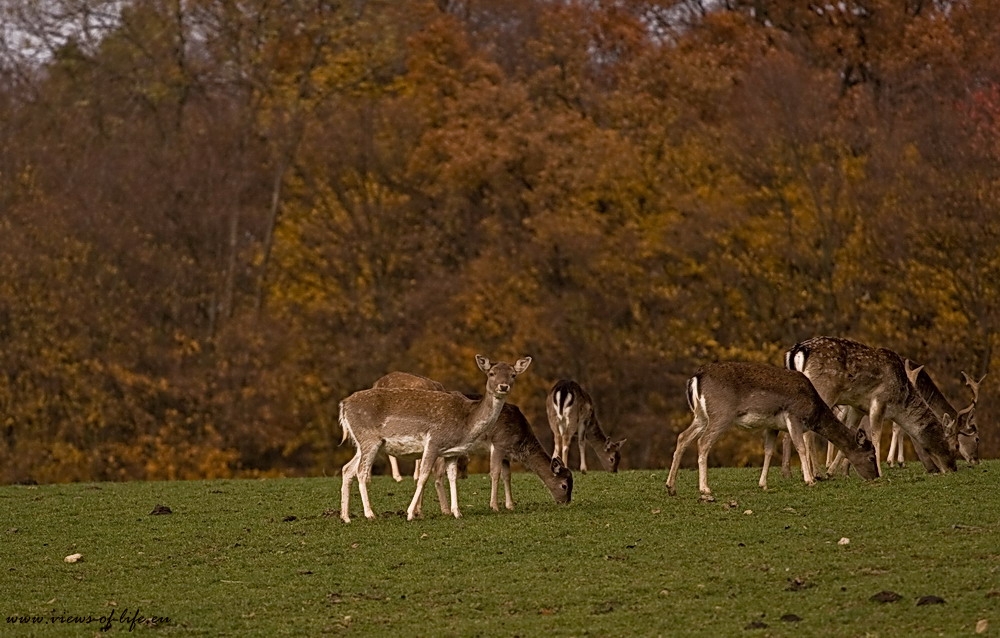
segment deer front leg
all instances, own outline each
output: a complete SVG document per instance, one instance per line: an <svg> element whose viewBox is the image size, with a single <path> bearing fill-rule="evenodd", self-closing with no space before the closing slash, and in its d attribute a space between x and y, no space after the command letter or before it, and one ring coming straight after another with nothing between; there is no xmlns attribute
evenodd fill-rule
<svg viewBox="0 0 1000 638"><path fill-rule="evenodd" d="M457 458L453 458L446 461L447 473L450 485L451 505L452 514L456 518L460 518L461 514L459 509L457 489L458 475L458 467Z"/></svg>
<svg viewBox="0 0 1000 638"><path fill-rule="evenodd" d="M883 476L881 465L881 442L885 408L884 404L877 400L872 402L869 414L869 436L875 448L875 453L877 473L880 478Z"/></svg>
<svg viewBox="0 0 1000 638"><path fill-rule="evenodd" d="M843 421L851 432L857 432L864 415L856 408L846 407L842 411L843 417ZM834 459L827 466L827 476L832 477L841 466L846 464L847 460L845 455L831 443L828 443L828 458L831 446L835 452Z"/></svg>
<svg viewBox="0 0 1000 638"><path fill-rule="evenodd" d="M407 511L407 520L413 520L416 516L420 515L420 505L423 490L434 466L437 457L437 453L431 449L429 444L425 444L423 455L421 459L419 472L416 489L413 498Z"/></svg>
<svg viewBox="0 0 1000 638"><path fill-rule="evenodd" d="M393 479L397 482L401 482L403 479L400 473L397 459L395 456L389 455L388 459L390 464L391 472Z"/></svg>
<svg viewBox="0 0 1000 638"><path fill-rule="evenodd" d="M586 454L586 447L585 449L586 441L585 434L582 424L577 439L580 457L580 467L581 473L587 473Z"/></svg>
<svg viewBox="0 0 1000 638"><path fill-rule="evenodd" d="M789 436L800 458L801 469L805 483L810 486L815 484L815 475L812 468L811 456L808 449L802 425L786 417L785 420Z"/></svg>
<svg viewBox="0 0 1000 638"><path fill-rule="evenodd" d="M490 450L490 475L491 481L490 506L493 511L499 511L498 498L498 487L502 471L502 454L491 443Z"/></svg>

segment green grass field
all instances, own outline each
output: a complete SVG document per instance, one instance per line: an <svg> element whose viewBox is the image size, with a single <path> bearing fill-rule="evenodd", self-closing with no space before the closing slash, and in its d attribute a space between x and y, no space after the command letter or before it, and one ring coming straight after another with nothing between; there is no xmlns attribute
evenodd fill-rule
<svg viewBox="0 0 1000 638"><path fill-rule="evenodd" d="M425 519L407 522L403 514L415 484L378 476L371 483L377 521L364 520L356 488L352 498L352 524L338 520L340 478L24 486L0 487L0 601L4 636L97 635L110 623L110 632L164 635L581 636L937 636L1000 635L1000 460L944 476L928 476L916 463L868 485L853 477L822 482L811 488L773 472L767 493L757 487L757 469L715 468L708 474L717 502L699 503L695 470L682 471L675 499L665 494L665 471L575 474L574 502L557 507L534 475L519 472L513 479L518 509L497 514L488 509L489 476L473 475L459 484L464 517L460 520L438 514L432 488L425 495ZM886 590L902 596L897 602L875 602L871 598ZM170 507L170 515L150 515L156 504ZM917 605L924 596L938 596L944 603ZM76 552L84 557L72 565L63 558ZM169 618L154 626L141 619Z"/></svg>

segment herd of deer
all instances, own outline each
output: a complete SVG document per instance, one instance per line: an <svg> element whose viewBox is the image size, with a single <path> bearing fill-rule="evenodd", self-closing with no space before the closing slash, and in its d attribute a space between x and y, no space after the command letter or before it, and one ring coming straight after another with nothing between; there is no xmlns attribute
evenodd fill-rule
<svg viewBox="0 0 1000 638"><path fill-rule="evenodd" d="M818 337L797 344L786 353L784 368L762 363L724 362L705 365L687 382L687 400L694 417L691 425L679 435L665 487L672 496L682 456L691 441L697 441L700 499L714 500L707 482L708 454L717 439L735 426L764 432L764 464L758 485L766 490L768 470L778 433L784 431L799 455L804 481L811 486L816 480L815 442L828 441L826 464L828 475L847 460L865 481L883 475L879 462L882 425L885 420L894 422L891 455L902 448L901 432L909 436L918 457L929 473L955 471L959 454L971 463L978 463L978 434L975 415L980 383L962 373L973 395L970 405L959 411L945 398L923 368L891 351L836 337ZM450 392L432 379L397 371L378 379L371 389L356 392L341 402L339 419L345 441L350 436L357 453L342 469L341 519L348 523L351 484L356 477L366 518L375 518L366 489L376 455L383 449L389 456L394 478L402 481L395 457L418 458L415 468L416 489L407 511L408 521L420 515L424 486L433 472L441 511L460 518L457 492L458 460L479 448L490 450L491 508L498 511L498 483L503 479L506 509L513 509L510 480L510 461L519 461L538 475L558 503L570 502L574 480L568 466L569 446L574 436L578 437L581 471L586 472L585 444L589 442L607 471L617 472L623 440L612 440L600 429L591 397L575 381L558 381L547 395L546 408L555 448L550 458L518 406L505 402L515 380L532 363L529 356L510 364L476 355L477 366L488 376L483 396ZM786 447L782 471L789 473L790 448ZM444 492L442 475L447 475L450 489L450 505ZM889 463L902 462L901 451Z"/></svg>

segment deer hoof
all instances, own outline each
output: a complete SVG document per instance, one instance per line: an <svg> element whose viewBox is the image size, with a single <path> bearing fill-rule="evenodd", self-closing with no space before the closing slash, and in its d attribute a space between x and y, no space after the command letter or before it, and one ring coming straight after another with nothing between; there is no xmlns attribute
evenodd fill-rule
<svg viewBox="0 0 1000 638"><path fill-rule="evenodd" d="M666 486L669 497L670 496L676 496L676 489L675 487L671 485Z"/></svg>

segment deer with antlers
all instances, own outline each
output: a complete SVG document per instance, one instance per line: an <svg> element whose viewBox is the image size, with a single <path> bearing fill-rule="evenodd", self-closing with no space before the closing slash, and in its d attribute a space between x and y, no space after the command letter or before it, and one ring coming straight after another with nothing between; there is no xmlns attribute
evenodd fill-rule
<svg viewBox="0 0 1000 638"><path fill-rule="evenodd" d="M966 385L970 388L972 395L971 403L963 409L957 409L943 394L927 372L924 365L918 365L909 359L904 359L904 369L908 379L921 397L941 420L947 415L954 420L957 436L959 454L971 465L979 464L979 436L975 410L979 399L979 388L986 375L977 381L962 370L961 374ZM898 424L894 424L887 459L891 465L894 461L902 465L904 460L901 431Z"/></svg>
<svg viewBox="0 0 1000 638"><path fill-rule="evenodd" d="M956 470L957 431L953 419L947 413L940 417L935 414L907 378L902 357L889 349L872 347L844 338L823 336L814 338L795 345L785 355L786 367L803 373L812 383L824 401L831 406L841 405L849 407L847 422L852 429L858 429L863 415L868 414L870 423L870 437L880 454L883 421L889 420L899 424L919 448L922 461L929 472L948 472ZM881 477L880 464L877 471Z"/></svg>
<svg viewBox="0 0 1000 638"><path fill-rule="evenodd" d="M351 483L357 477L366 519L376 518L368 497L367 486L375 457L384 446L387 454L395 456L420 456L421 464L416 490L407 511L407 519L412 520L416 516L424 487L438 457L445 459L451 491L451 514L460 517L457 494L457 458L465 454L494 426L517 376L525 372L532 361L530 357L519 359L513 364L492 361L481 355L476 355L476 364L487 376L485 393L480 400L473 400L456 393L411 389L375 388L356 392L340 402L339 420L345 438L350 437L357 451L354 457L342 468L341 519L350 523L349 504Z"/></svg>

